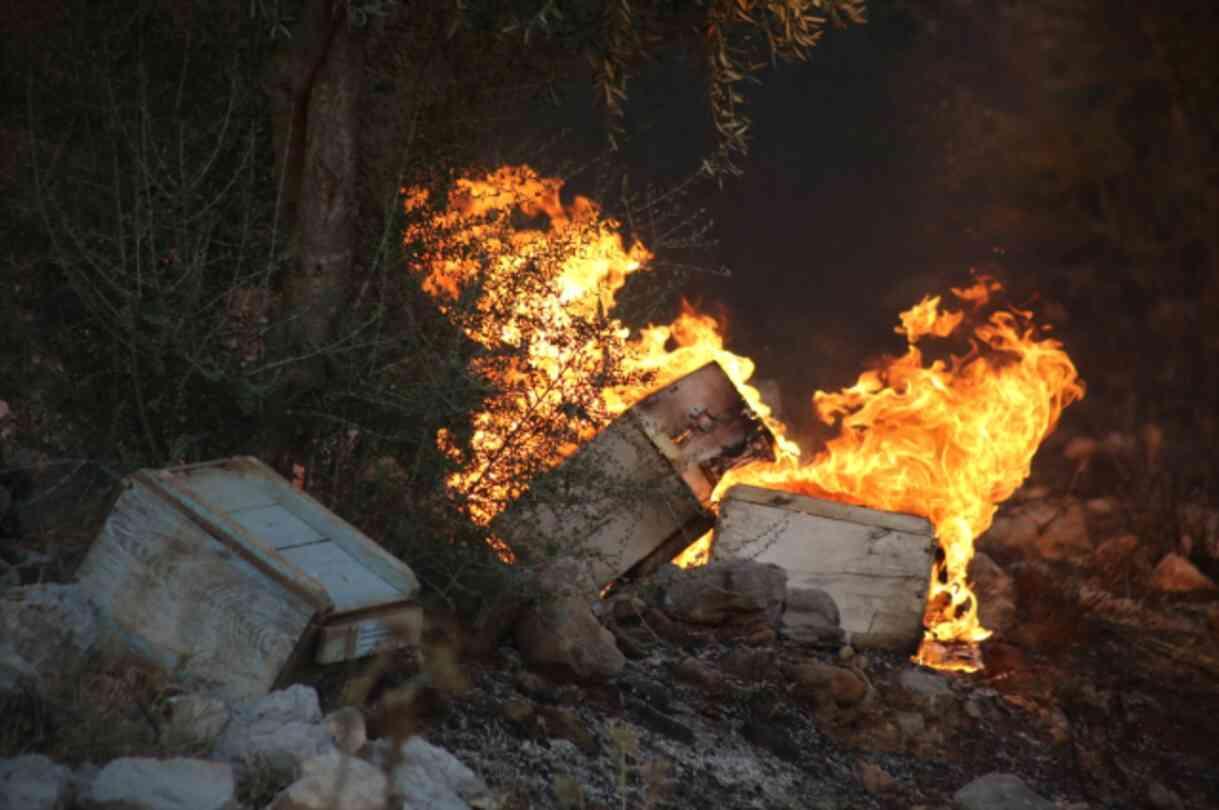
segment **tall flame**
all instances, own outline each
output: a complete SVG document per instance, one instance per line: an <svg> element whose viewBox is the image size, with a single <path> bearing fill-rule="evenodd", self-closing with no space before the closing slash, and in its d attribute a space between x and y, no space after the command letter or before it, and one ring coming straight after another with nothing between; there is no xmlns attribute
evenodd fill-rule
<svg viewBox="0 0 1219 810"><path fill-rule="evenodd" d="M421 227L452 233L449 245L478 244L492 256L491 266L435 253L429 258L424 286L445 307L476 274L482 274L488 306L501 305L499 314L466 331L478 343L515 342L523 347L528 361L505 372L523 381L527 395L512 386L474 417L476 431L467 457L443 434L439 442L466 464L448 483L457 492L484 491L471 516L486 523L525 482L512 479L511 469L496 480L495 461L523 422L547 408L552 417L562 413L560 377L611 357L620 375L599 391L598 412L579 436L585 438L647 393L715 359L777 437L776 461L734 469L718 485L715 498L734 483L747 483L928 517L942 551L933 570L926 614L926 642L980 642L991 634L981 624L967 576L975 539L990 526L996 509L1026 479L1037 447L1055 427L1064 408L1085 393L1075 368L1059 342L1043 335L1030 312L993 306L1001 285L987 276L952 292L962 308L946 309L940 297L928 297L902 314L896 331L908 341L904 354L860 375L856 384L836 393L816 392L811 403L818 417L839 432L807 462L750 382L754 361L726 350L720 324L687 304L672 325L647 327L636 334L609 317L600 331L573 341L570 333L578 318L609 311L628 275L646 267L651 256L642 245L623 246L614 221L602 218L596 204L580 197L566 207L560 200L561 181L541 178L525 167L514 167L459 181L447 208ZM503 308L514 274L549 259L554 282L545 296L524 297ZM920 340L968 337L969 352L926 362ZM516 209L530 217L545 214L547 227L501 228L487 215ZM708 536L677 558L680 565L706 559ZM546 448L547 464L556 464L579 445L570 442ZM932 666L951 667L925 642L919 659ZM419 191L407 195L418 205Z"/></svg>

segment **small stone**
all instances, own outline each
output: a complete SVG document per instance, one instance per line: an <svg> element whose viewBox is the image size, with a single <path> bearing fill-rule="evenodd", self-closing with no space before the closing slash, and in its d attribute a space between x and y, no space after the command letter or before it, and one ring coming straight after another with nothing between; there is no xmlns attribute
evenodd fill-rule
<svg viewBox="0 0 1219 810"><path fill-rule="evenodd" d="M863 701L868 693L868 687L865 681L858 675L850 670L836 667L830 679L830 693L836 704L841 707L847 707L856 705Z"/></svg>
<svg viewBox="0 0 1219 810"><path fill-rule="evenodd" d="M938 704L951 700L953 696L949 683L943 676L921 669L910 668L903 671L899 676L899 684L920 704L929 709L935 709Z"/></svg>
<svg viewBox="0 0 1219 810"><path fill-rule="evenodd" d="M1054 804L1035 794L1019 777L1009 774L991 773L974 780L956 792L954 799L960 810L1055 810Z"/></svg>
<svg viewBox="0 0 1219 810"><path fill-rule="evenodd" d="M1151 586L1162 592L1175 593L1206 591L1217 590L1215 582L1198 570L1191 562L1177 554L1171 552L1161 559L1152 573Z"/></svg>
<svg viewBox="0 0 1219 810"><path fill-rule="evenodd" d="M840 612L834 599L825 590L805 588L789 588L780 627L784 637L793 642L817 645L836 645L841 643L845 635L840 625Z"/></svg>
<svg viewBox="0 0 1219 810"><path fill-rule="evenodd" d="M782 613L787 594L787 574L780 566L741 559L730 559L687 570L673 577L665 591L663 607L676 620L702 625L718 625L741 620L743 616L759 613L775 624Z"/></svg>
<svg viewBox="0 0 1219 810"><path fill-rule="evenodd" d="M723 676L717 671L705 663L693 657L685 657L673 665L673 673L676 678L695 685L707 691L719 691L723 686Z"/></svg>
<svg viewBox="0 0 1219 810"><path fill-rule="evenodd" d="M1043 528L1037 541L1037 548L1043 558L1053 560L1079 560L1089 557L1093 551L1084 511L1079 502L1071 500L1048 525Z"/></svg>
<svg viewBox="0 0 1219 810"><path fill-rule="evenodd" d="M728 674L743 681L751 683L766 680L773 672L775 658L773 653L764 649L736 648L719 661L720 668Z"/></svg>
<svg viewBox="0 0 1219 810"><path fill-rule="evenodd" d="M304 763L300 778L275 797L268 810L372 810L385 810L388 791L388 778L379 768L361 759L333 750Z"/></svg>
<svg viewBox="0 0 1219 810"><path fill-rule="evenodd" d="M83 804L101 808L114 807L126 810L226 810L235 804L236 782L231 766L225 763L179 758L161 760L149 758L130 757L114 760L101 769L93 781Z"/></svg>
<svg viewBox="0 0 1219 810"><path fill-rule="evenodd" d="M890 774L878 765L870 762L861 762L858 768L859 779L865 790L874 795L885 794L895 787L896 781Z"/></svg>
<svg viewBox="0 0 1219 810"><path fill-rule="evenodd" d="M360 751L367 742L367 726L364 714L357 706L347 706L330 713L324 718L323 725L329 734L336 748L345 754L354 755Z"/></svg>
<svg viewBox="0 0 1219 810"><path fill-rule="evenodd" d="M1119 506L1118 499L1111 497L1099 497L1092 498L1085 502L1085 507L1089 513L1099 515L1108 515L1116 512Z"/></svg>
<svg viewBox="0 0 1219 810"><path fill-rule="evenodd" d="M625 666L625 657L617 646L613 634L597 620L587 599L582 596L552 596L525 611L523 619L517 623L515 630L516 646L530 666L563 676L586 681L605 681L619 674Z"/></svg>
<svg viewBox="0 0 1219 810"><path fill-rule="evenodd" d="M65 810L70 804L73 781L72 773L69 768L55 763L46 756L35 754L0 761L0 807L27 810Z"/></svg>

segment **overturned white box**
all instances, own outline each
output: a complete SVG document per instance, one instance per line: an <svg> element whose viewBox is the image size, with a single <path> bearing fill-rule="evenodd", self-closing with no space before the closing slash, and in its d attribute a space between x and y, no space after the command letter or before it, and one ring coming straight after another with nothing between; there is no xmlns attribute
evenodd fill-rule
<svg viewBox="0 0 1219 810"><path fill-rule="evenodd" d="M492 530L527 563L560 556L579 561L589 587L600 588L642 564L667 561L708 530L715 520L707 506L716 484L727 470L750 461L773 458L773 437L747 405L720 365L711 362L642 399L556 468L530 482L530 490L493 521Z"/></svg>
<svg viewBox="0 0 1219 810"><path fill-rule="evenodd" d="M78 572L82 588L101 609L111 648L150 660L185 679L208 686L235 700L265 694L305 662L332 663L419 643L423 612L414 600L420 585L410 568L254 457L239 457L166 469L137 471L125 479L89 553Z"/></svg>
<svg viewBox="0 0 1219 810"><path fill-rule="evenodd" d="M935 551L932 525L926 519L741 484L728 490L721 501L712 547L712 560L742 557L779 565L787 571L789 592L815 588L827 592L838 605L841 625L851 644L859 648L914 649L922 637L923 617Z"/></svg>

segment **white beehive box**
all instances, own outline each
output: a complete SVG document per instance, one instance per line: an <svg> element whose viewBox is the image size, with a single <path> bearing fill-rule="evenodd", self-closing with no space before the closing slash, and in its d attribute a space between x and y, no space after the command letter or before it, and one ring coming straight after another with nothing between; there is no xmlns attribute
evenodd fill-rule
<svg viewBox="0 0 1219 810"><path fill-rule="evenodd" d="M126 478L112 508L77 576L98 607L110 632L110 644L150 660L188 680L202 681L235 698L264 694L296 664L310 658L325 663L360 657L388 648L417 642L422 620L421 610L412 600L418 589L417 579L407 566L257 459L242 457L160 470L141 470Z"/></svg>
<svg viewBox="0 0 1219 810"><path fill-rule="evenodd" d="M602 587L648 559L668 560L712 527L714 519L707 506L716 483L727 469L750 460L773 458L773 437L748 408L737 389L718 364L711 362L641 400L555 469L530 482L530 489L491 524L494 532L528 562L560 553L583 561L589 587Z"/></svg>
<svg viewBox="0 0 1219 810"><path fill-rule="evenodd" d="M789 588L824 589L837 602L842 626L854 646L912 650L922 637L924 613L935 549L932 525L926 519L740 484L728 490L721 501L711 559L745 557L779 565L787 571Z"/></svg>

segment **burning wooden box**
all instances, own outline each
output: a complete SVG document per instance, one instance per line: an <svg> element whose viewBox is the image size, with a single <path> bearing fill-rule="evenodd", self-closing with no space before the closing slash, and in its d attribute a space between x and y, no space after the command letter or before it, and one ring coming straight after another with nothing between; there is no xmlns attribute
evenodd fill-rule
<svg viewBox="0 0 1219 810"><path fill-rule="evenodd" d="M161 470L140 470L126 479L78 575L83 589L93 598L108 628L110 646L144 657L191 680L202 681L235 698L262 695L310 655L320 664L360 657L384 649L418 642L422 612L411 600L419 586L411 569L255 458L244 457Z"/></svg>
<svg viewBox="0 0 1219 810"><path fill-rule="evenodd" d="M707 506L715 485L728 469L757 459L773 459L773 436L753 413L719 365L712 361L656 392L629 409L561 465L531 482L529 490L494 521L491 529L525 561L543 560L559 553L579 559L589 580L583 586L600 588L639 566L666 562L713 526L714 519Z"/></svg>
<svg viewBox="0 0 1219 810"><path fill-rule="evenodd" d="M779 565L789 573L789 594L802 589L821 589L837 602L841 624L854 646L913 650L922 636L924 610L935 551L932 524L922 518L739 484L728 490L722 498L712 548L712 559L744 557Z"/></svg>

